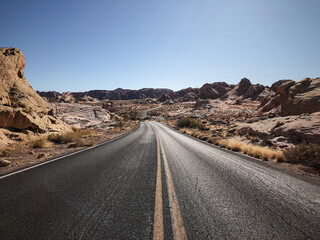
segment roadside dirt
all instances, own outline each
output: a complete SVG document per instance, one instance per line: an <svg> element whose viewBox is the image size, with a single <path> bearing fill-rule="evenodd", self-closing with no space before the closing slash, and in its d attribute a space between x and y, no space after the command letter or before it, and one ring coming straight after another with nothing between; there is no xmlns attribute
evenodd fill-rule
<svg viewBox="0 0 320 240"><path fill-rule="evenodd" d="M320 180L320 172L313 168L308 166L305 166L301 164L294 164L286 162L266 161L265 161L261 159L253 158L259 161L263 161L272 167L281 170L290 174L294 174L299 175L306 176L309 178L316 180ZM194 129L190 129L189 131L185 131L185 129L180 129L182 130L177 130L183 133L191 136L191 133L196 131L200 133L202 132ZM174 121L165 121L164 124L172 128L176 128L175 127ZM201 137L201 134L197 135Z"/></svg>
<svg viewBox="0 0 320 240"><path fill-rule="evenodd" d="M43 148L32 148L24 144L20 144L17 148L17 150L13 156L7 157L0 157L0 159L8 160L12 163L8 166L0 167L0 175L4 175L33 165L40 163L62 156L84 149L89 147L74 147L70 148L70 143L64 144L56 144L50 142ZM109 130L101 132L97 135L91 136L87 136L88 140L93 140L95 143L95 145L102 143L129 132L134 129L138 125L134 125L124 128L126 129L116 130Z"/></svg>

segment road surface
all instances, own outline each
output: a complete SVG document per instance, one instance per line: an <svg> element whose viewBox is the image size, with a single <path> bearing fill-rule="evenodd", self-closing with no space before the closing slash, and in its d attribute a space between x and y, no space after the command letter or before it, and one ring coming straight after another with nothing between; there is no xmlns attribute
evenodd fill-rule
<svg viewBox="0 0 320 240"><path fill-rule="evenodd" d="M0 178L0 239L188 239L320 239L320 183L293 176L272 168L263 162L213 147L184 135L156 122L142 122L137 130L126 136L88 150L15 174Z"/></svg>
<svg viewBox="0 0 320 240"><path fill-rule="evenodd" d="M143 110L140 114L143 118L150 117L147 113L150 111L158 109L164 107L160 105L161 106L157 106L157 107L145 110ZM151 117L155 120L161 121L166 120L162 117L153 116Z"/></svg>

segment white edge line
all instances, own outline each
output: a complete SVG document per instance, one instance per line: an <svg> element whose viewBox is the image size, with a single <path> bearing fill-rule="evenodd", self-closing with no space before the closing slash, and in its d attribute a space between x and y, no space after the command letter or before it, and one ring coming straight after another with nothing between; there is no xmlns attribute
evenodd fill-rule
<svg viewBox="0 0 320 240"><path fill-rule="evenodd" d="M83 149L80 150L66 155L49 160L26 168L19 170L13 172L2 176L0 176L0 179L3 179L16 174L32 169L40 166L43 165L66 158L79 153L90 150L91 149L96 148L102 145L107 144L114 141L118 139L126 136L132 133L137 130L140 125L140 121L139 123L134 129L129 132L122 135L116 137L107 141L94 146Z"/></svg>

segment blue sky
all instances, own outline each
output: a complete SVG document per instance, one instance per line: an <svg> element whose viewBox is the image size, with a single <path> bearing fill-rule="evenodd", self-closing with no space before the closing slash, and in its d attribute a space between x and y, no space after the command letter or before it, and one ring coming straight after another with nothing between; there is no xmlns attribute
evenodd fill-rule
<svg viewBox="0 0 320 240"><path fill-rule="evenodd" d="M314 0L149 0L106 0L78 1L60 0L50 1L45 0L33 1L0 0L0 23L1 31L0 46L20 48L26 57L25 75L33 88L38 90L75 91L122 88L135 89L146 87L179 89L189 87L199 87L208 82L223 81L236 84L242 77L247 77L254 83L269 85L280 79L292 79L297 81L307 77L320 77L320 0Z"/></svg>

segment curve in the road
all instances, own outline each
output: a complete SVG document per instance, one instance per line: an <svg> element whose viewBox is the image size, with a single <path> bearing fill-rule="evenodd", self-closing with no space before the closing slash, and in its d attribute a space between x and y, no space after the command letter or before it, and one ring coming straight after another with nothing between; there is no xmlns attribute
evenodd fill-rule
<svg viewBox="0 0 320 240"><path fill-rule="evenodd" d="M150 117L147 113L150 111L158 109L163 107L164 106L160 105L154 108L143 110L140 114L143 118ZM152 116L152 118L156 120L161 121L165 120L165 118L161 117L156 117Z"/></svg>

